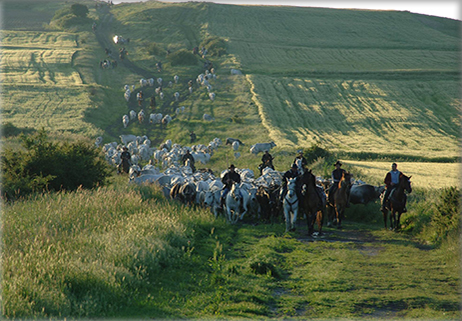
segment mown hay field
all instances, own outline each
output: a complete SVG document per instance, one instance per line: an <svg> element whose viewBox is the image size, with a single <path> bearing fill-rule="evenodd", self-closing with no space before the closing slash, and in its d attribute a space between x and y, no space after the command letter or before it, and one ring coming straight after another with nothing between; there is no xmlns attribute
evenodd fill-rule
<svg viewBox="0 0 462 321"><path fill-rule="evenodd" d="M319 141L326 147L334 151L361 152L375 152L383 155L401 153L407 155L416 155L432 157L454 157L459 155L460 104L458 83L454 81L408 81L321 79L283 77L273 77L257 75L247 76L252 85L254 100L259 107L263 123L270 133L270 137L280 146L294 148L298 146L307 147Z"/></svg>
<svg viewBox="0 0 462 321"><path fill-rule="evenodd" d="M96 107L92 102L90 96L91 89L88 84L93 82L90 75L86 70L88 62L87 57L88 53L81 47L81 42L85 43L87 38L83 35L61 32L15 31L7 30L3 32L1 59L2 69L2 113L5 120L19 127L43 128L54 131L68 131L93 136L101 132L100 130L85 120L85 114L88 110Z"/></svg>
<svg viewBox="0 0 462 321"><path fill-rule="evenodd" d="M436 189L444 188L453 186L460 187L461 178L461 165L458 163L438 163L416 162L398 162L398 169L408 176L412 175L411 181L413 187ZM349 168L360 172L361 174L371 178L371 183L383 185L383 181L387 172L391 170L391 162L375 161L360 161L344 160L343 163Z"/></svg>

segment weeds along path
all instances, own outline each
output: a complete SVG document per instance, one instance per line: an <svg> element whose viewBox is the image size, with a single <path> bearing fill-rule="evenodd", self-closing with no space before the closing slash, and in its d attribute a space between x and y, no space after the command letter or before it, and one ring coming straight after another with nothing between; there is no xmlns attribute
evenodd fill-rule
<svg viewBox="0 0 462 321"><path fill-rule="evenodd" d="M142 135L146 135L149 137L153 144L158 144L165 140L166 133L162 129L161 125L152 125L148 123L149 116L149 112L146 106L150 96L154 93L153 89L145 88L147 90L143 89L144 95L144 101L142 106L140 107L134 99L135 95L134 91L128 103L127 115L130 110L138 111L143 107L146 115L144 123L149 125L142 127ZM97 40L103 52L106 48L112 52L118 54L119 50L114 44L112 40L112 35L113 31L112 24L114 17L108 8L104 7L99 11L100 22L95 31L95 35ZM117 61L118 66L124 67L134 74L138 75L143 78L147 79L152 77L152 71L147 70L138 66L128 59L128 57L121 59L117 56L112 58ZM122 132L123 128L121 120L123 115L120 115L120 120L106 127L104 130L107 134L113 137L118 137ZM168 106L171 100L170 98L166 98L163 104L164 106ZM101 80L101 70L98 69L99 78L98 76L97 79ZM160 112L171 112L171 111L161 108Z"/></svg>

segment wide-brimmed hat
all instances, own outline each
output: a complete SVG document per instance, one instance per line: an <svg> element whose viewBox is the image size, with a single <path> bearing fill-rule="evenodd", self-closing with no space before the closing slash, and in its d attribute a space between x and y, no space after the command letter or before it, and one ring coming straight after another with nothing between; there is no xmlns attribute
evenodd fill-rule
<svg viewBox="0 0 462 321"><path fill-rule="evenodd" d="M229 167L229 169L234 168L235 168L234 164L231 164Z"/></svg>
<svg viewBox="0 0 462 321"><path fill-rule="evenodd" d="M336 166L337 165L342 166L342 163L339 161L338 161L333 165Z"/></svg>

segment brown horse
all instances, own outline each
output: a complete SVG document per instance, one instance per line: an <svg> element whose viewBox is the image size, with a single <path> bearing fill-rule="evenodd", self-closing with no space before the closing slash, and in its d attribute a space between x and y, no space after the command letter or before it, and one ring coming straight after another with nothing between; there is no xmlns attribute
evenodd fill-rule
<svg viewBox="0 0 462 321"><path fill-rule="evenodd" d="M394 229L396 230L400 229L400 218L406 206L406 202L407 198L405 192L411 193L412 191L411 183L410 179L412 176L407 177L406 175L402 174L399 177L399 182L398 187L393 190L390 194L388 198L388 202L383 212L384 224L387 229L387 219L388 211L390 211L390 229Z"/></svg>
<svg viewBox="0 0 462 321"><path fill-rule="evenodd" d="M312 235L314 231L314 224L316 221L318 228L318 233L322 235L323 215L323 209L325 205L323 201L316 185L316 179L311 170L305 171L301 177L302 193L300 205L300 210L304 213L307 220L308 230L308 234Z"/></svg>
<svg viewBox="0 0 462 321"><path fill-rule="evenodd" d="M337 228L342 228L341 223L344 217L344 211L348 202L350 187L351 189L351 181L352 175L348 172L344 172L341 179L338 184L338 188L333 192L333 195L329 195L329 201L328 208L329 212L328 219L328 227L332 224L337 224ZM335 223L334 219L334 211L335 209L336 221Z"/></svg>

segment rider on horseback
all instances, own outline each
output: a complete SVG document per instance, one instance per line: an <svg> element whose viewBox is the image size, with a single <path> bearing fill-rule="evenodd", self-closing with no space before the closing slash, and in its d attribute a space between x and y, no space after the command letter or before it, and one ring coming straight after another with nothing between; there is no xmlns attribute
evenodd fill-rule
<svg viewBox="0 0 462 321"><path fill-rule="evenodd" d="M336 169L332 171L331 177L333 181L333 185L329 188L328 197L328 204L330 200L331 201L332 201L332 197L337 189L338 188L338 184L342 178L342 176L347 172L343 169L341 169L342 164L339 160L333 165L337 168ZM346 207L349 207L349 196L348 199Z"/></svg>
<svg viewBox="0 0 462 321"><path fill-rule="evenodd" d="M118 166L118 173L126 172L127 173L129 172L129 168L131 164L131 155L126 146L123 147L123 151L121 154L121 161L119 165Z"/></svg>
<svg viewBox="0 0 462 321"><path fill-rule="evenodd" d="M235 183L239 184L241 181L240 175L236 172L235 171L235 167L232 163L229 167L229 171L223 176L222 181L224 185L220 201L220 204L219 209L223 209L223 206L225 202L226 196L231 189L231 188L234 182Z"/></svg>
<svg viewBox="0 0 462 321"><path fill-rule="evenodd" d="M296 156L295 160L294 158L294 163L296 163L298 159L301 159L301 164L303 168L307 168L305 167L309 164L308 163L306 159L303 154L303 150L299 150L298 152L298 156Z"/></svg>
<svg viewBox="0 0 462 321"><path fill-rule="evenodd" d="M274 167L272 161L274 159L267 149L265 151L262 157L262 163L259 165L260 175L262 175L262 172L264 168L269 167L274 170Z"/></svg>
<svg viewBox="0 0 462 321"><path fill-rule="evenodd" d="M182 161L183 165L186 165L186 162L189 158L190 163L189 164L193 173L194 173L196 169L195 168L195 160L193 156L188 149L187 151L186 149L186 153L182 156Z"/></svg>
<svg viewBox="0 0 462 321"><path fill-rule="evenodd" d="M280 199L282 202L284 198L287 193L287 187L288 179L291 178L295 178L299 176L298 168L296 164L294 163L293 163L290 169L284 173L282 181L282 186L280 194Z"/></svg>
<svg viewBox="0 0 462 321"><path fill-rule="evenodd" d="M382 203L381 212L386 211L387 203L388 203L388 199L392 191L398 187L400 175L404 174L397 169L397 164L393 162L392 166L392 170L386 174L386 176L384 180L385 186L386 184L386 191L382 201ZM407 211L405 207L403 212L407 212Z"/></svg>

